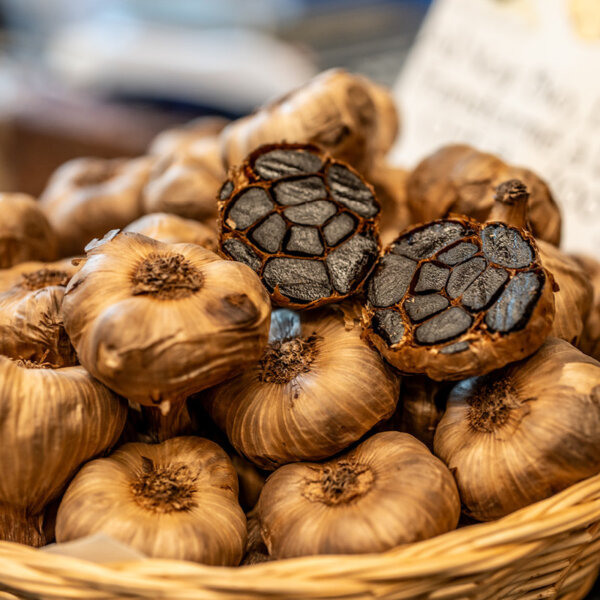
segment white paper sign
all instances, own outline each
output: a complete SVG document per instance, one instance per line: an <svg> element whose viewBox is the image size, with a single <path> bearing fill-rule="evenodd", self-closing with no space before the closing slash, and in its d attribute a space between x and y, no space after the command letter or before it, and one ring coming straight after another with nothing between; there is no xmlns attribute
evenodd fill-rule
<svg viewBox="0 0 600 600"><path fill-rule="evenodd" d="M420 35L395 88L395 95L403 115L403 132L391 156L394 162L409 167L441 146L452 142L466 142L480 149L498 154L509 163L533 169L549 183L563 213L563 249L600 255L600 26L600 0L587 3L583 0L437 0L432 7Z"/></svg>

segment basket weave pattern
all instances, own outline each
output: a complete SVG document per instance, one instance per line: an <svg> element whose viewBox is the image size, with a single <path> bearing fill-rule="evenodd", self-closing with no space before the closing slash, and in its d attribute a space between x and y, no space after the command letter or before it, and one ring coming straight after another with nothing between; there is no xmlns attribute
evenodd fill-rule
<svg viewBox="0 0 600 600"><path fill-rule="evenodd" d="M585 596L593 584L600 564L600 479L599 475L577 484L548 499L523 509L495 522L468 526L425 541L397 548L385 553L359 556L324 556L278 561L239 568L219 568L178 561L151 559L107 566L40 552L30 547L0 541L0 600L22 598L96 600L165 598L171 600L290 599L432 599L522 600L545 599L578 600Z"/></svg>

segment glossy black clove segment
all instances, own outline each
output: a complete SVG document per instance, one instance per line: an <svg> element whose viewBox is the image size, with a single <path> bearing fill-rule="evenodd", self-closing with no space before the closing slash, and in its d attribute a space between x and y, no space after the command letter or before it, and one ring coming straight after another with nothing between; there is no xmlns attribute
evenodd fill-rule
<svg viewBox="0 0 600 600"><path fill-rule="evenodd" d="M228 212L228 225L233 229L244 230L253 225L266 215L273 209L274 205L268 194L263 188L257 187L251 187L240 194L235 198L231 207Z"/></svg>
<svg viewBox="0 0 600 600"><path fill-rule="evenodd" d="M309 151L298 149L291 150L283 149L274 149L263 154L257 157L253 165L254 170L259 177L266 180L273 180L288 175L295 175L305 173L311 173L319 170L322 165L322 160L316 153Z"/></svg>
<svg viewBox="0 0 600 600"><path fill-rule="evenodd" d="M398 343L402 338L404 334L404 326L401 315L393 310L390 309L386 310L381 310L376 312L373 318L372 325L377 334L381 336L390 345Z"/></svg>
<svg viewBox="0 0 600 600"><path fill-rule="evenodd" d="M299 302L313 302L331 296L332 289L324 263L316 260L307 260L288 258L272 258L267 263L263 272L264 281L272 291L277 288L280 293Z"/></svg>
<svg viewBox="0 0 600 600"><path fill-rule="evenodd" d="M486 315L485 322L491 330L506 333L524 327L538 297L543 283L543 277L530 271L516 274L506 287L500 297L489 310Z"/></svg>
<svg viewBox="0 0 600 600"><path fill-rule="evenodd" d="M521 268L528 267L532 262L534 258L534 254L530 245L521 235L517 229L503 224L488 225L482 232L483 250L486 257L489 261L504 267L515 268Z"/></svg>

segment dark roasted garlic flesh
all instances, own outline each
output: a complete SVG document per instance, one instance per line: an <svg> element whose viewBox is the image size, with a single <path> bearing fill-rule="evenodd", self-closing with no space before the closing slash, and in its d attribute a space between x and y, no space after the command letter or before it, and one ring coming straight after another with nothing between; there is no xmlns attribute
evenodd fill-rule
<svg viewBox="0 0 600 600"><path fill-rule="evenodd" d="M194 561L212 565L238 565L243 557L247 535L245 516L237 501L238 487L236 473L227 455L217 444L202 438L180 436L159 444L128 443L109 456L86 464L70 484L59 507L56 524L57 542L65 542L101 532L125 543L151 557Z"/></svg>
<svg viewBox="0 0 600 600"><path fill-rule="evenodd" d="M381 552L401 544L410 543L436 536L456 528L460 513L460 504L455 482L449 470L420 442L408 434L396 432L385 432L374 435L346 454L325 463L300 463L283 466L268 478L256 508L263 539L271 556L277 558L322 554L349 554Z"/></svg>
<svg viewBox="0 0 600 600"><path fill-rule="evenodd" d="M359 327L347 328L341 311L327 309L298 314L283 308L273 313L269 344L256 364L246 369L242 374L204 392L202 396L208 413L225 432L235 449L262 468L271 470L289 462L327 458L342 450L370 430L376 423L392 414L398 401L399 381L382 359L361 337Z"/></svg>
<svg viewBox="0 0 600 600"><path fill-rule="evenodd" d="M233 170L220 192L219 222L220 233L219 248L224 256L248 265L261 277L275 304L299 308L309 308L340 300L360 290L379 255L377 217L381 209L372 189L351 167L322 153L314 146L295 144L280 144L258 148L239 168Z"/></svg>
<svg viewBox="0 0 600 600"><path fill-rule="evenodd" d="M369 280L367 305L363 315L366 335L388 361L403 372L425 374L434 380L458 380L472 375L483 374L531 354L541 345L551 330L554 314L553 279L543 267L534 238L528 231L499 222L481 224L466 218L456 217L414 226L404 232L386 250Z"/></svg>
<svg viewBox="0 0 600 600"><path fill-rule="evenodd" d="M451 469L456 479L465 513L479 521L493 520L554 494L581 480L600 472L600 364L563 340L548 338L542 347L531 357L486 376L470 378L457 384L450 394L447 410L438 426L434 441L434 451Z"/></svg>

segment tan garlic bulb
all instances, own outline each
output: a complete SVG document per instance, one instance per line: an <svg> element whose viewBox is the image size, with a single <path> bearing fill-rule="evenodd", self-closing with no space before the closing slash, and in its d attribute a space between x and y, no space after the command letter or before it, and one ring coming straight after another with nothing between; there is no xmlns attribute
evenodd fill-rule
<svg viewBox="0 0 600 600"><path fill-rule="evenodd" d="M164 244L139 234L113 232L88 251L87 259L70 282L63 301L63 321L80 361L92 375L131 401L150 406L160 406L163 413L168 413L172 404L183 411L186 397L235 375L254 364L261 355L267 341L270 312L268 295L254 272L244 265L220 259L217 255L195 244ZM173 420L177 418L177 411L171 411Z"/></svg>
<svg viewBox="0 0 600 600"><path fill-rule="evenodd" d="M593 300L593 288L588 276L576 261L551 244L538 239L538 247L543 265L553 276L558 288L555 294L555 317L550 335L566 340L572 344L577 345L585 329L585 325Z"/></svg>
<svg viewBox="0 0 600 600"><path fill-rule="evenodd" d="M222 155L227 168L241 164L246 157L259 146L284 142L315 144L336 158L349 163L360 171L365 170L374 158L387 152L395 139L398 129L398 120L393 101L388 91L363 77L349 73L341 69L331 69L320 74L303 86L265 106L248 116L231 123L221 132Z"/></svg>
<svg viewBox="0 0 600 600"><path fill-rule="evenodd" d="M14 193L0 193L0 213L2 217L0 221L0 269L5 269L26 261L44 260L49 261L54 260L57 255L57 237L49 221L37 202L30 195Z"/></svg>
<svg viewBox="0 0 600 600"><path fill-rule="evenodd" d="M152 557L194 561L212 565L239 565L243 555L247 536L245 516L237 501L238 487L235 471L227 455L217 444L205 439L193 437L180 437L158 444L127 443L107 458L97 459L84 466L70 484L59 507L56 524L56 540L60 543L102 532Z"/></svg>
<svg viewBox="0 0 600 600"><path fill-rule="evenodd" d="M162 212L172 213L182 217L202 221L215 221L217 213L217 197L219 189L225 178L225 171L222 163L218 138L210 137L193 142L184 150L163 157L156 163L144 191L144 209L145 213Z"/></svg>
<svg viewBox="0 0 600 600"><path fill-rule="evenodd" d="M229 123L228 119L218 116L207 116L200 117L182 125L164 130L157 135L152 141L148 149L148 154L158 156L164 156L171 155L178 152L187 150L189 146L199 140L215 136Z"/></svg>
<svg viewBox="0 0 600 600"><path fill-rule="evenodd" d="M47 541L42 526L45 506L59 495L79 466L115 444L124 426L126 414L126 403L95 379L81 365L55 369L29 362L18 363L0 355L0 473L0 539L38 546L44 545Z"/></svg>
<svg viewBox="0 0 600 600"><path fill-rule="evenodd" d="M322 554L349 554L381 552L399 545L433 537L456 528L460 513L460 504L456 485L449 470L420 442L408 434L397 432L385 432L374 435L346 454L325 463L300 463L283 466L269 477L261 494L257 508L263 539L271 556L277 558Z"/></svg>
<svg viewBox="0 0 600 600"><path fill-rule="evenodd" d="M59 237L59 249L62 256L71 256L83 253L86 244L94 238L101 237L110 230L123 227L142 215L141 193L154 159L147 157L134 159L117 159L81 158L70 160L57 169L51 177L40 199L41 205L46 215Z"/></svg>
<svg viewBox="0 0 600 600"><path fill-rule="evenodd" d="M406 189L406 182L410 173L403 168L390 165L384 159L375 163L366 176L375 189L376 195L381 205L380 222L380 239L383 247L387 246L397 238L400 233L414 223L407 200Z"/></svg>
<svg viewBox="0 0 600 600"><path fill-rule="evenodd" d="M411 174L407 183L407 197L411 212L416 222L428 221L448 216L453 213L466 215L480 221L490 220L489 214L493 206L496 187L502 182L511 179L519 179L528 187L531 196L529 203L529 223L535 237L558 246L561 232L561 219L559 209L546 183L530 170L509 165L496 156L479 151L469 146L453 144L442 148L422 161Z"/></svg>
<svg viewBox="0 0 600 600"><path fill-rule="evenodd" d="M588 256L580 255L576 255L572 257L584 271L592 285L593 295L593 302L584 324L584 328L579 345L579 347L582 351L600 361L600 261Z"/></svg>
<svg viewBox="0 0 600 600"><path fill-rule="evenodd" d="M140 218L126 226L123 231L128 232L139 233L158 241L171 244L180 243L193 243L214 251L217 246L217 234L216 229L198 221L190 219L185 219L174 214L164 213L151 213Z"/></svg>
<svg viewBox="0 0 600 600"><path fill-rule="evenodd" d="M224 430L235 449L261 468L271 470L290 462L328 458L357 440L379 422L392 414L398 401L399 381L376 352L360 337L360 327L346 328L343 313L334 309L297 313L281 308L273 313L269 343L257 363L246 369L242 374L202 393L204 405L212 418Z"/></svg>
<svg viewBox="0 0 600 600"><path fill-rule="evenodd" d="M464 510L469 516L482 521L497 519L520 508L548 497L576 482L600 472L600 364L563 340L549 337L542 347L531 357L488 375L464 380L456 385L450 395L446 412L437 428L434 443L435 454L447 464L456 478Z"/></svg>
<svg viewBox="0 0 600 600"><path fill-rule="evenodd" d="M62 301L67 284L78 268L72 264L70 259L51 263L26 262L0 272L0 354L8 356L12 358L47 363L55 367L67 366L77 364L77 357L63 326L61 311Z"/></svg>

